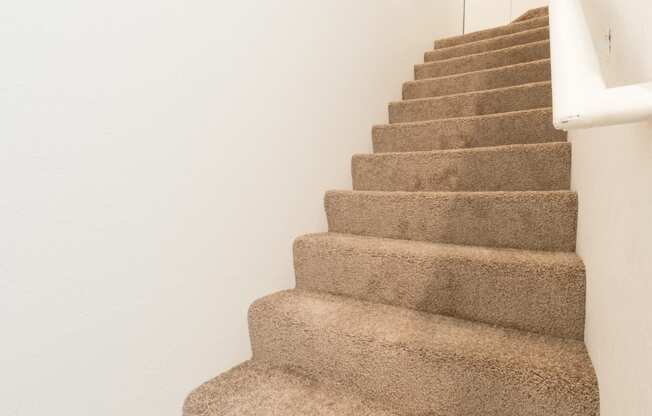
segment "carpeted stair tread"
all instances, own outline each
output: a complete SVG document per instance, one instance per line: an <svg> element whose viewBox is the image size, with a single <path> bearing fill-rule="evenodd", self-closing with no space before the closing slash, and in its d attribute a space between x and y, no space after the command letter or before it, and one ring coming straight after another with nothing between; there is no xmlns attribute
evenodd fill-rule
<svg viewBox="0 0 652 416"><path fill-rule="evenodd" d="M468 92L488 90L537 82L550 81L551 77L550 59L535 61L467 73L407 82L403 84L403 99L412 99L442 96Z"/></svg>
<svg viewBox="0 0 652 416"><path fill-rule="evenodd" d="M515 145L438 151L366 154L353 155L352 166L353 189L363 191L407 191L411 192L428 191L533 191L566 190L570 189L571 145L565 142L554 143Z"/></svg>
<svg viewBox="0 0 652 416"><path fill-rule="evenodd" d="M373 149L375 153L422 151L483 147L516 144L525 144L566 141L568 133L554 128L551 108L529 110L478 116L444 119L421 122L386 124L374 126L372 130Z"/></svg>
<svg viewBox="0 0 652 416"><path fill-rule="evenodd" d="M348 386L352 394L357 393L369 400L381 402L406 415L430 415L465 416L473 415L518 416L527 415L598 416L596 382L584 344L580 341L545 336L512 330L385 305L360 301L350 298L315 292L292 290L271 295L255 302L248 312L254 359L280 366L287 366L325 384L336 383Z"/></svg>
<svg viewBox="0 0 652 416"><path fill-rule="evenodd" d="M262 363L256 363L249 361L238 366L199 387L189 395L184 406L183 416L306 416L310 415L321 416L375 416L396 416L398 414L384 410L340 389L326 387L309 378L303 377L287 369L278 368Z"/></svg>
<svg viewBox="0 0 652 416"><path fill-rule="evenodd" d="M390 124L469 116L491 114L548 107L552 104L552 90L550 81L545 81L482 91L470 92L446 96L423 98L389 103L389 120Z"/></svg>
<svg viewBox="0 0 652 416"><path fill-rule="evenodd" d="M434 43L434 49L439 49L446 48L472 42L503 36L549 25L549 21L548 16L541 16L541 17L529 19L524 21L511 23L506 25L465 34L436 40Z"/></svg>
<svg viewBox="0 0 652 416"><path fill-rule="evenodd" d="M513 21L514 23L536 18L543 17L547 17L549 14L549 9L546 5L545 7L541 7L533 9L528 10Z"/></svg>
<svg viewBox="0 0 652 416"><path fill-rule="evenodd" d="M534 251L451 245L330 233L304 235L296 239L294 245L294 260L297 288L353 297L362 300L386 304L549 335L583 340L584 329L585 293L585 273L582 261L573 253Z"/></svg>
<svg viewBox="0 0 652 416"><path fill-rule="evenodd" d="M513 248L530 250L575 251L577 207L577 195L572 191L522 192L389 192L367 191L328 191L325 197L325 206L330 232L465 245Z"/></svg>
<svg viewBox="0 0 652 416"><path fill-rule="evenodd" d="M549 39L549 28L544 26L519 32L463 44L446 48L442 48L428 51L424 54L424 61L429 62L448 59L458 57L496 50L543 40Z"/></svg>
<svg viewBox="0 0 652 416"><path fill-rule="evenodd" d="M480 70L500 67L550 58L550 45L549 40L544 40L476 54L415 65L414 72L416 80L478 71Z"/></svg>

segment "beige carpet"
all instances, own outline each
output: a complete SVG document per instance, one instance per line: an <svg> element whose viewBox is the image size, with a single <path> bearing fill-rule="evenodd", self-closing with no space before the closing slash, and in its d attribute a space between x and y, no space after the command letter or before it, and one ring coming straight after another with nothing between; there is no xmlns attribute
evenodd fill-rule
<svg viewBox="0 0 652 416"><path fill-rule="evenodd" d="M328 191L324 201L330 232L299 237L294 244L296 289L273 294L255 302L248 311L253 359L198 387L185 401L184 416L286 415L535 416L598 416L598 384L583 341L585 310L585 269L575 252L578 196L570 190L571 149L565 134L552 126L547 8L528 11L509 25L437 41L415 70L415 80L403 85L403 101L389 104L389 124L372 128L374 154L352 156L353 191Z"/></svg>

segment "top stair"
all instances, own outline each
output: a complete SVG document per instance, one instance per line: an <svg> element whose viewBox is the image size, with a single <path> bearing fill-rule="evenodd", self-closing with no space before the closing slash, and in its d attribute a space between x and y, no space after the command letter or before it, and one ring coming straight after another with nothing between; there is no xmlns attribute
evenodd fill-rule
<svg viewBox="0 0 652 416"><path fill-rule="evenodd" d="M434 49L446 48L468 43L516 33L536 28L544 27L548 26L548 15L531 18L526 20L513 22L509 24L489 29L469 33L462 35L441 39L434 42Z"/></svg>

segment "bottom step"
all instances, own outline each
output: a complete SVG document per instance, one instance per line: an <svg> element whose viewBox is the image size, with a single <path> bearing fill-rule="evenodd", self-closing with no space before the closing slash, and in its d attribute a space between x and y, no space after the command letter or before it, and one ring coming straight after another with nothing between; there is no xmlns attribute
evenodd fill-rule
<svg viewBox="0 0 652 416"><path fill-rule="evenodd" d="M301 416L307 415L324 416L359 416L395 416L395 414L381 409L370 403L365 403L360 397L348 395L342 391L331 389L320 385L314 381L280 369L249 361L204 384L191 393L184 405L183 416L270 416L274 415Z"/></svg>
<svg viewBox="0 0 652 416"><path fill-rule="evenodd" d="M275 294L256 301L249 310L249 324L254 360L298 369L316 381L344 386L350 391L405 415L480 416L598 416L597 384L591 363L583 342L533 334L379 304L359 301L350 298L300 290L294 290Z"/></svg>

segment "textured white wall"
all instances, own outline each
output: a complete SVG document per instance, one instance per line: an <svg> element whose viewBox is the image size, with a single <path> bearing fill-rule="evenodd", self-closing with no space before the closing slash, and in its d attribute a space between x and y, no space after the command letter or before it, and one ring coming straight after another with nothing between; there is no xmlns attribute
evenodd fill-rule
<svg viewBox="0 0 652 416"><path fill-rule="evenodd" d="M587 266L587 309L586 342L599 378L602 416L646 416L652 414L652 296L652 123L642 123L575 131L569 136L573 146L572 187L579 192L578 252ZM652 19L652 5L649 1L585 0L584 6L607 81L612 86L652 80L652 58L648 50L652 40L649 24ZM611 54L605 38L612 27L613 39Z"/></svg>
<svg viewBox="0 0 652 416"><path fill-rule="evenodd" d="M465 13L465 32L468 33L506 24L510 22L511 12L511 0L466 0Z"/></svg>
<svg viewBox="0 0 652 416"><path fill-rule="evenodd" d="M298 234L326 229L321 199L326 188L350 188L350 154L369 151L371 124L386 122L386 102L400 97L400 83L412 77L412 67L437 37L461 33L462 0L343 0L227 1L118 0L103 2L68 0L49 2L26 0L6 3L0 17L0 115L0 329L0 414L10 416L49 415L178 415L183 398L192 387L250 356L245 311L254 298L292 285L291 242Z"/></svg>

